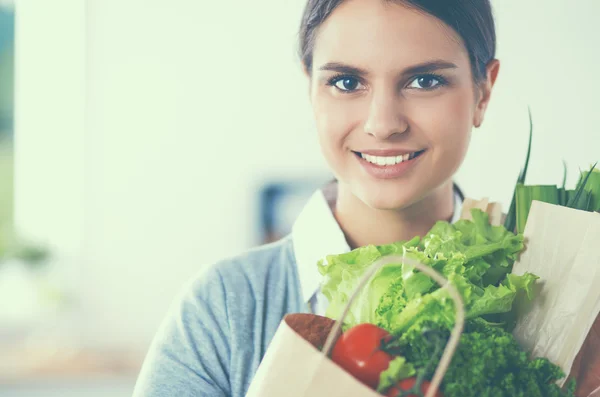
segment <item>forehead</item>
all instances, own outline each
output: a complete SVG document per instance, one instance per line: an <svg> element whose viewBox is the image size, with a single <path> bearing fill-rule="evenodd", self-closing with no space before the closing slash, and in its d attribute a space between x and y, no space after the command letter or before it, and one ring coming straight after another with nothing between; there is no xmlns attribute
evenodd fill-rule
<svg viewBox="0 0 600 397"><path fill-rule="evenodd" d="M438 59L455 62L458 66L468 66L468 55L462 41L455 31L433 16L400 3L380 0L346 0L327 18L317 31L313 53L313 63L315 67L327 62L343 62L370 70L397 70L407 66Z"/></svg>

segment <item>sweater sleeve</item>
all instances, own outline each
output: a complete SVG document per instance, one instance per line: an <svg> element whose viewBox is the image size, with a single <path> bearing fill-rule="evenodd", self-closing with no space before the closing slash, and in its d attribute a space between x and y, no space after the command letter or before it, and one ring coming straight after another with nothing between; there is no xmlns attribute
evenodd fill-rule
<svg viewBox="0 0 600 397"><path fill-rule="evenodd" d="M226 295L223 280L217 268L213 267L192 283L190 287L186 287L175 301L153 340L144 362L134 390L133 397L185 397L189 396L224 397L230 395L229 367L230 358L229 325L226 303Z"/></svg>

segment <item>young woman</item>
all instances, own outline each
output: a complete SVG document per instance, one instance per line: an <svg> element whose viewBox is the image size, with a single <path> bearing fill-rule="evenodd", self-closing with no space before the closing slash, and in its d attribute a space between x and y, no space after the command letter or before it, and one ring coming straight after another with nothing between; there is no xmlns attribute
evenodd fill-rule
<svg viewBox="0 0 600 397"><path fill-rule="evenodd" d="M244 396L256 370L283 316L291 312L324 313L327 303L319 292L320 277L315 263L325 255L345 252L352 248L369 244L385 244L425 234L437 220L456 220L462 202L453 184L453 177L465 157L473 128L482 124L499 68L495 55L496 38L490 0L465 1L461 0L308 0L300 28L300 49L322 151L336 178L336 182L315 193L297 220L290 235L280 241L219 262L192 282L183 292L157 334L144 364L135 392L136 396L162 397L171 396Z"/></svg>

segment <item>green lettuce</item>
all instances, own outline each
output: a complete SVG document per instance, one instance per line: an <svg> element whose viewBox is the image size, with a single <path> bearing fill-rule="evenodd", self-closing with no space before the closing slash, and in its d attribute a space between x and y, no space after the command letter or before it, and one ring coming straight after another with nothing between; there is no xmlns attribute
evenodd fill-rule
<svg viewBox="0 0 600 397"><path fill-rule="evenodd" d="M329 256L319 263L319 270L324 277L322 292L330 302L326 315L332 318L339 318L351 294L366 271L377 259L387 255L399 255L416 260L439 271L457 288L463 298L468 318L485 317L495 320L502 319L499 315L512 312L516 296L522 292L531 299L536 276L531 274L519 276L511 274L512 265L523 248L523 236L506 230L503 226L490 226L487 214L475 208L472 212L472 220L461 220L455 223L439 222L422 238L416 237L410 241L381 246L365 246L343 254ZM454 305L446 290L441 288L428 276L405 263L393 263L385 266L376 273L361 291L344 322L344 329L365 322L373 323L393 333L402 332L423 318L434 318L450 327L454 320Z"/></svg>
<svg viewBox="0 0 600 397"><path fill-rule="evenodd" d="M421 238L415 238L408 242L377 246L367 246L339 255L331 255L318 263L319 271L325 276L321 292L327 297L329 304L328 312L338 318L346 305L358 282L372 263L383 256L402 253L404 247L418 246ZM366 287L362 289L356 303L351 307L351 311L346 318L345 324L357 324L367 322L374 322L375 316L375 310L382 296L394 281L400 277L398 266L390 265L383 268L374 276Z"/></svg>
<svg viewBox="0 0 600 397"><path fill-rule="evenodd" d="M438 271L457 289L465 305L467 320L456 352L441 385L441 389L445 397L515 396L520 397L574 397L575 382L571 381L563 391L554 382L566 376L560 368L544 358L531 358L518 344L511 332L517 313L516 308L522 301L534 299L538 276L529 273L517 275L511 273L514 262L524 247L522 235L513 233L500 226L490 226L488 216L480 210L472 210L473 221L462 220L455 223L439 222L423 237L388 245L362 247L345 254L329 256L318 265L324 277L322 290L330 302L326 315L338 319L350 296L367 270L377 260L387 255L395 255L416 260ZM426 275L401 260L381 268L361 291L345 321L345 329L364 322L373 323L385 329L394 336L384 349L396 357L381 375L377 392L384 393L399 380L415 376L416 384L408 394L420 395L421 382L432 377L455 323L455 303L445 288L441 288Z"/></svg>

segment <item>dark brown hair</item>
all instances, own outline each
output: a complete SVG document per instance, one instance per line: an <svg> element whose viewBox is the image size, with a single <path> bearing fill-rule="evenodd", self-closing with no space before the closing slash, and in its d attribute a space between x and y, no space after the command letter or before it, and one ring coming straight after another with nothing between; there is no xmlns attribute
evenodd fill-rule
<svg viewBox="0 0 600 397"><path fill-rule="evenodd" d="M494 59L496 50L496 40L495 25L490 0L382 0L382 1L402 3L427 13L437 18L453 29L462 39L469 55L473 77L476 82L486 79L486 67L489 62ZM344 0L307 0L302 19L299 33L300 39L300 57L305 68L310 73L312 66L312 56L315 39L318 28Z"/></svg>

